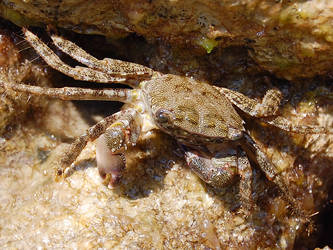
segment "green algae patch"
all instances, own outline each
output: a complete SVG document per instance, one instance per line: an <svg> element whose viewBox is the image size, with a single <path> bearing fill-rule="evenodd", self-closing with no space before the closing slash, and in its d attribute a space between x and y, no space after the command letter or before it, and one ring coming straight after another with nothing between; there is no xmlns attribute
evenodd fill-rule
<svg viewBox="0 0 333 250"><path fill-rule="evenodd" d="M218 41L217 41L213 39L209 39L205 37L202 37L202 38L198 40L197 44L201 46L201 47L205 49L208 54L211 53L214 48L218 45Z"/></svg>
<svg viewBox="0 0 333 250"><path fill-rule="evenodd" d="M40 26L41 23L26 17L18 12L12 9L8 8L4 6L0 6L0 13L2 17L8 20L9 20L18 26L22 27L23 26L31 25L36 26Z"/></svg>

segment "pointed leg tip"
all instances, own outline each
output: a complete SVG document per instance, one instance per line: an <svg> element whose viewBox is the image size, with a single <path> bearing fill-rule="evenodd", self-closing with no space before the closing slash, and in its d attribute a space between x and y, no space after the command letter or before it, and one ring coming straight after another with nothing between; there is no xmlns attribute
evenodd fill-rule
<svg viewBox="0 0 333 250"><path fill-rule="evenodd" d="M56 175L58 176L62 176L64 171L63 170L62 168L58 168L56 171Z"/></svg>
<svg viewBox="0 0 333 250"><path fill-rule="evenodd" d="M75 171L75 169L74 165L70 167L59 167L56 171L56 176L59 177L67 178L69 176Z"/></svg>
<svg viewBox="0 0 333 250"><path fill-rule="evenodd" d="M25 36L25 37L30 36L34 36L32 32L29 31L26 27L22 27L22 31Z"/></svg>

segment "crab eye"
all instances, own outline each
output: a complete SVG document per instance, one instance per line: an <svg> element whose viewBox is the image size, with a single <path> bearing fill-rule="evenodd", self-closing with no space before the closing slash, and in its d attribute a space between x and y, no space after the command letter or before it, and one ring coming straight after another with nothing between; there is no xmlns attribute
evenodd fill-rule
<svg viewBox="0 0 333 250"><path fill-rule="evenodd" d="M170 114L169 114L170 112L168 110L160 109L156 112L156 118L159 123L166 123L170 121Z"/></svg>

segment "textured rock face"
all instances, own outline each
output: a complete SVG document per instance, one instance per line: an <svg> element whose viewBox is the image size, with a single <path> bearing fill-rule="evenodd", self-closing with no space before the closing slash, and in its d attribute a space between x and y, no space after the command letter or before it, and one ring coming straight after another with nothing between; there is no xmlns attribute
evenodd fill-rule
<svg viewBox="0 0 333 250"><path fill-rule="evenodd" d="M97 33L114 37L125 36L131 33L135 33L143 36L149 41L161 39L179 47L188 46L202 48L209 52L216 46L226 47L233 45L245 46L249 49L254 60L264 69L286 79L292 79L332 73L331 65L333 61L333 2L328 0L295 1L255 0L234 1L236 0L202 1L185 0L155 1L142 0L138 1L110 1L106 0L88 1L77 0L51 1L36 1L5 0L1 2L2 16L22 25L33 24L52 24L85 33Z"/></svg>
<svg viewBox="0 0 333 250"><path fill-rule="evenodd" d="M206 186L189 170L181 157L177 153L177 144L169 137L160 133L153 134L127 154L127 169L119 186L113 190L104 186L95 166L95 144L90 143L77 161L78 171L66 179L55 179L55 171L70 139L79 135L101 118L117 110L114 103L91 102L87 105L25 96L0 89L1 96L19 102L19 108L8 102L0 102L0 108L10 105L12 111L0 113L5 118L0 127L11 127L10 134L6 128L0 138L0 215L0 245L5 247L30 248L38 247L53 248L111 248L174 249L178 248L219 249L231 248L242 249L273 248L290 249L294 246L296 238L302 238L302 221L293 214L275 186L263 176L256 164L252 163L254 180L252 189L255 209L247 219L239 209L239 193L237 183L218 191ZM144 63L161 72L193 76L197 78L218 81L249 96L261 98L268 87L277 86L282 90L284 97L281 114L296 124L316 124L332 128L332 84L323 80L305 80L301 86L258 73L242 49L236 48L223 50L219 48L211 54L199 56L186 50L172 49L164 44L154 47L143 43L139 39L132 41L131 45L124 43L113 43L118 58ZM290 185L290 192L299 200L301 205L309 215L322 210L331 190L333 175L333 160L332 135L304 135L289 134L247 119L247 127ZM12 58L1 65L1 80L16 80L43 86L97 86L92 83L82 84L54 73L49 77L47 67L42 60L34 60L38 57L31 49L32 57L27 61L17 53L27 47L21 40L13 42L6 34L1 34L2 53L7 58ZM99 57L114 55L105 53L102 49L108 50L110 44L97 42L102 38L71 35L73 40ZM309 246L312 240L316 240L316 234L302 242L302 246ZM94 112L99 106L103 112Z"/></svg>

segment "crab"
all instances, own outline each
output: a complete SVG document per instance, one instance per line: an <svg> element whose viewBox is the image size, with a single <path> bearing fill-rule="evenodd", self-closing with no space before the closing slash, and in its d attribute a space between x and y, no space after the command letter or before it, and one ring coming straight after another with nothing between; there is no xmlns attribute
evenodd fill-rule
<svg viewBox="0 0 333 250"><path fill-rule="evenodd" d="M256 163L268 179L276 184L282 192L284 197L296 210L300 210L297 200L290 194L287 183L259 146L251 137L245 127L245 123L234 106L248 115L259 119L263 122L289 132L300 133L332 133L324 127L295 125L277 114L282 95L278 89L272 89L267 91L261 102L252 99L238 92L225 88L218 87L187 77L159 73L147 67L138 64L107 58L100 60L89 54L72 42L55 35L51 35L54 44L61 50L87 67L78 66L72 67L66 64L46 45L35 35L27 29L23 29L25 38L49 66L77 80L105 83L120 83L128 85L131 89L114 88L104 89L73 88L69 87L59 88L46 88L18 83L0 82L0 86L29 94L45 96L67 100L98 100L117 101L125 103L122 110L103 119L89 129L75 140L61 159L61 165L57 171L58 175L68 176L73 172L74 162L89 141L97 140L96 145L96 160L100 175L114 185L120 180L125 167L124 152L130 147L134 147L139 139L150 131L158 129L172 136L178 143L184 155L188 166L206 183L216 188L223 187L232 183L237 175L239 179L239 192L242 205L250 210L252 206L251 195L252 169L248 156Z"/></svg>

